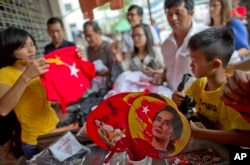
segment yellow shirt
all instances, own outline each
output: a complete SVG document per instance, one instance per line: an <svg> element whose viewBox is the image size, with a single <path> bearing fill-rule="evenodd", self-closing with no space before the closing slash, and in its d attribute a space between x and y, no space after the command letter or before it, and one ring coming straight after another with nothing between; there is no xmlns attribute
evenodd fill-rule
<svg viewBox="0 0 250 165"><path fill-rule="evenodd" d="M49 133L51 130L55 129L56 125L59 120L55 112L51 107L49 102L47 101L46 96L45 90L41 83L40 79L38 77L30 81L30 82L24 91L18 103L14 108L14 110L21 125L21 136L22 142L32 145L37 145L37 137L41 135ZM13 86L22 73L22 72L12 67L8 66L0 69L0 84L5 84L11 86Z"/></svg>
<svg viewBox="0 0 250 165"><path fill-rule="evenodd" d="M220 88L219 88L213 91L206 91L204 90L207 83L207 78L205 77L206 78L201 78L196 80L186 92L186 95L189 95L193 97L196 102L196 111L200 113L206 117L213 123L216 128L223 130L246 130L244 131L250 130L250 125L238 112L238 111L228 106L224 105L224 104L220 99L224 86L223 84Z"/></svg>

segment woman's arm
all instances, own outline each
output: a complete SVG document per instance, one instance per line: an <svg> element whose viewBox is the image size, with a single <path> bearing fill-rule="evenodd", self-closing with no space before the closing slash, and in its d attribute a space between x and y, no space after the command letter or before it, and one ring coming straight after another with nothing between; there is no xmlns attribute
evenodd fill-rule
<svg viewBox="0 0 250 165"><path fill-rule="evenodd" d="M241 57L249 54L250 52L247 48L241 48L237 50L238 56Z"/></svg>
<svg viewBox="0 0 250 165"><path fill-rule="evenodd" d="M44 58L40 58L29 63L26 68L22 74L17 80L16 82L12 87L6 84L0 84L0 115L6 116L16 105L20 99L29 82L34 78L48 71L48 68L49 66L47 62Z"/></svg>
<svg viewBox="0 0 250 165"><path fill-rule="evenodd" d="M232 74L235 70L250 71L250 59L246 59L245 61L238 62L236 63L228 64L226 68L226 73Z"/></svg>
<svg viewBox="0 0 250 165"><path fill-rule="evenodd" d="M0 86L0 95L1 99L0 100L0 115L5 116L15 107L19 100L21 96L28 84L28 80L21 76L14 85L13 87L8 86L10 85L2 84Z"/></svg>

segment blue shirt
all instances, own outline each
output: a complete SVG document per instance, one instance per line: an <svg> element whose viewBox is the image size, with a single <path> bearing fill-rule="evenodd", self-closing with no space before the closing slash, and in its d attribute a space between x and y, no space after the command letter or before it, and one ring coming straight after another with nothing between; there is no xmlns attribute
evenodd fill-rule
<svg viewBox="0 0 250 165"><path fill-rule="evenodd" d="M235 50L237 50L241 48L243 48L250 49L249 43L248 40L248 32L246 27L244 23L239 19L234 18L234 19L231 20L230 25L233 31L235 42Z"/></svg>

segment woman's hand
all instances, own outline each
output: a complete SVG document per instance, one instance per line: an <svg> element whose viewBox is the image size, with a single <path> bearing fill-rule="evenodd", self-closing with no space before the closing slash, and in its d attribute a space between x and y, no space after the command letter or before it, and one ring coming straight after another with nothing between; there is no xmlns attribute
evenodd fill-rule
<svg viewBox="0 0 250 165"><path fill-rule="evenodd" d="M26 82L30 81L32 79L45 73L48 71L49 71L49 65L48 61L44 58L42 58L44 57L40 58L28 63L23 73L23 75L22 75Z"/></svg>
<svg viewBox="0 0 250 165"><path fill-rule="evenodd" d="M150 67L144 67L146 68L142 69L142 72L147 75L152 77L152 75L153 77L155 73L156 75L155 69L154 69Z"/></svg>

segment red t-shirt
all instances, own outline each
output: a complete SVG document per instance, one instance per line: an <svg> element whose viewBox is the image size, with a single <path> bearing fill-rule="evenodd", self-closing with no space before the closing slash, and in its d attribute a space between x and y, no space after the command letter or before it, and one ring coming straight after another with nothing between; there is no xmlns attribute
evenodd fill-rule
<svg viewBox="0 0 250 165"><path fill-rule="evenodd" d="M69 47L61 48L47 54L45 57L48 61L50 65L49 71L42 75L40 77L42 83L45 88L48 100L52 101L56 101L60 104L63 111L65 112L66 107L69 103L77 101L80 97L84 95L85 91L89 88L91 84L91 80L95 75L95 68L93 63L84 60L77 56L76 51L75 52L76 46L71 46Z"/></svg>

